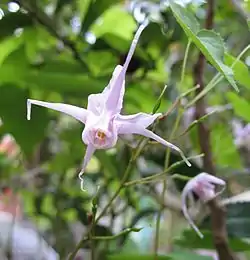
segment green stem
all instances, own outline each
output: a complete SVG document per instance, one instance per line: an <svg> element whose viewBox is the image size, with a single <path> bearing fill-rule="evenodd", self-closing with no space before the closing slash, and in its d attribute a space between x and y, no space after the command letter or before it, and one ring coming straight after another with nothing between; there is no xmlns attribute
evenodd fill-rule
<svg viewBox="0 0 250 260"><path fill-rule="evenodd" d="M155 174L151 176L146 177L128 182L127 182L123 185L126 187L134 185L141 184L149 183L155 181L159 181L161 177L166 177L166 174L170 172L177 167L185 163L184 159L183 161L179 161L173 164L165 170L162 172ZM185 180L189 180L189 178L185 176L177 174L175 174L171 176L171 179L178 179ZM189 160L200 158L204 156L204 154L200 154L200 155L193 156L186 158Z"/></svg>
<svg viewBox="0 0 250 260"><path fill-rule="evenodd" d="M204 115L205 116L200 117L197 121L197 119L192 122L180 135L175 138L176 139L178 139L186 134L195 126L199 123L204 121L208 117L216 112L217 111L213 111L209 113Z"/></svg>
<svg viewBox="0 0 250 260"><path fill-rule="evenodd" d="M157 260L158 251L159 245L160 232L160 228L161 216L164 209L164 206L161 206L161 207L158 213L156 223L156 229L154 245L154 259ZM172 130L170 135L169 139L170 143L173 137L176 132L179 125L182 114L180 110L180 108L179 107L177 113L177 117L175 121L175 124ZM167 187L167 182L166 177L163 181L163 188L161 196L161 201L162 201L161 205L165 205L164 204L164 200ZM165 163L164 167L165 169L168 168L170 156L170 148L167 148L166 153Z"/></svg>
<svg viewBox="0 0 250 260"><path fill-rule="evenodd" d="M95 236L91 238L94 240L113 240L127 234L131 232L138 232L142 229L132 228L128 228L117 234L112 236Z"/></svg>
<svg viewBox="0 0 250 260"><path fill-rule="evenodd" d="M180 82L182 85L185 75L186 65L189 51L192 41L189 39L188 42L185 52L183 62L181 76L181 82Z"/></svg>
<svg viewBox="0 0 250 260"><path fill-rule="evenodd" d="M96 205L93 205L92 212L93 216L92 214L91 226L89 234L89 238L91 245L91 260L95 260L95 242L93 238L95 233L94 234L95 229L95 225L96 209Z"/></svg>

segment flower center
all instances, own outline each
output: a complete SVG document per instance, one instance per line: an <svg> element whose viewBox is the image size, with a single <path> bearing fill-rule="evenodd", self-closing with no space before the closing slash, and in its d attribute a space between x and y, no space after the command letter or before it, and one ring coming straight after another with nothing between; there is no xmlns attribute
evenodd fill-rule
<svg viewBox="0 0 250 260"><path fill-rule="evenodd" d="M106 144L107 140L107 136L106 133L102 132L104 131L98 130L94 132L94 144L98 147L102 147Z"/></svg>
<svg viewBox="0 0 250 260"><path fill-rule="evenodd" d="M104 141L106 136L105 133L101 131L97 131L97 134L96 134L98 138L99 139L103 141L103 139Z"/></svg>

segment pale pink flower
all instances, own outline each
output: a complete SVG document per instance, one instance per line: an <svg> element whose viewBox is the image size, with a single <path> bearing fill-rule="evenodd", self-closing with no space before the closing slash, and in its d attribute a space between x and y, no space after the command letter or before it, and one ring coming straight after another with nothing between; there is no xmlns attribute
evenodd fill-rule
<svg viewBox="0 0 250 260"><path fill-rule="evenodd" d="M203 234L202 234L194 223L190 216L188 212L186 201L188 195L192 193L193 192L198 196L201 201L205 203L213 199L217 196L224 191L226 185L225 181L209 174L205 173L201 173L189 181L188 182L184 188L182 194L182 210L185 217L193 228L201 238L203 238ZM216 185L222 186L222 188L220 191L216 192Z"/></svg>
<svg viewBox="0 0 250 260"><path fill-rule="evenodd" d="M118 135L123 134L138 134L155 140L158 142L179 152L183 159L189 166L191 165L179 148L163 139L146 128L154 122L162 113L152 114L141 113L130 115L121 115L120 113L123 106L123 98L125 90L125 75L130 61L134 52L140 36L145 27L149 24L146 20L138 29L133 40L125 62L123 66L119 65L115 68L111 79L107 87L100 94L91 94L88 98L88 104L87 109L60 103L51 103L35 100L28 99L27 104L27 119L30 120L31 108L31 104L33 104L45 107L62 112L71 116L83 123L85 127L82 133L82 140L87 146L86 152L83 163L82 169L79 175L82 190L82 175L87 165L96 149L108 149L112 147L117 143Z"/></svg>
<svg viewBox="0 0 250 260"><path fill-rule="evenodd" d="M5 154L9 157L11 158L15 157L18 153L19 152L19 148L15 140L10 134L6 134L0 141L0 153L4 153Z"/></svg>

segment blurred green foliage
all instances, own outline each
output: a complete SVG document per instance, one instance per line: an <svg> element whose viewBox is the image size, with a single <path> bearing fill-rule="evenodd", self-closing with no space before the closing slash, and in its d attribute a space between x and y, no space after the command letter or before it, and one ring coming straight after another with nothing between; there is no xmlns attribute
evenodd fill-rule
<svg viewBox="0 0 250 260"><path fill-rule="evenodd" d="M26 121L26 99L30 98L54 102L61 102L86 107L88 94L100 92L108 83L115 66L123 62L138 24L136 19L143 14L139 3L135 3L133 12L128 7L131 1L95 0L40 0L19 0L13 7L14 1L0 1L0 38L0 117L3 124L0 128L0 137L8 133L13 136L20 149L17 155L13 158L6 153L1 154L0 161L1 183L9 185L22 194L25 211L49 239L54 238L52 243L64 260L82 235L82 231L72 228L77 222L86 228L89 224L89 215L91 211L91 200L95 194L98 185L101 185L97 201L98 210L104 206L117 188L133 151L133 145L138 142L137 138L131 139L124 137L114 149L98 151L90 162L85 175L86 193L81 192L77 176L85 151L85 146L81 141L82 125L68 117L43 108L35 107L30 121ZM159 1L146 1L151 7L147 10L150 15L156 14L161 18L152 21L143 33L135 54L128 69L123 113L151 112L154 108L165 114L180 94L194 87L193 70L199 51L203 53L208 61L205 72L206 87L203 94L207 97L208 107L231 104L232 108L208 117L206 121L211 132L211 143L214 159L219 176L239 185L237 178L230 174L247 168L235 142L231 123L233 119L238 119L245 124L250 123L250 75L249 71L250 55L249 49L238 60L237 57L249 43L250 35L245 16L232 4L225 0L216 1L214 31L202 30L204 22L207 4L193 1L184 8L170 1L170 6L160 9ZM97 256L101 260L103 255L109 255L106 259L153 259L152 248L154 237L155 215L161 208L159 182L146 185L132 186L122 192L108 214L110 220L98 222L95 228L95 235L100 236L112 235L125 228L141 225L146 227L137 234L127 234L113 242L96 242ZM160 247L162 255L156 259L171 259L175 260L190 259L204 260L213 258L195 254L191 251L198 248L213 249L209 227L204 230L205 237L203 241L198 240L195 233L182 233L187 226L185 221L180 215L182 209L174 210L166 205L162 220ZM134 164L130 179L136 179L160 172L164 169L165 148L159 145L148 144ZM249 220L249 211L239 212L239 208L234 206L229 207L228 227L230 244L235 251L249 251L246 239L250 239ZM200 153L200 145L197 140L197 129L195 125L185 136L177 138L194 120L185 107L180 127L173 139L189 156ZM165 118L157 123L156 132L168 140L172 128L177 115L176 109ZM196 160L191 168L182 165L169 174L178 173L192 177L203 171L200 162ZM171 182L167 190L176 200L177 209L180 202L180 192L184 184L182 181ZM184 79L180 82L185 49L189 41L192 41L188 55ZM197 99L192 92L184 101L192 105ZM242 1L242 9L249 13L250 1ZM180 160L177 154L171 153L170 164ZM156 102L166 83L168 87L161 100ZM236 192L249 188L250 178ZM236 194L229 186L226 195L230 196ZM215 86L210 81L215 77L220 80ZM143 243L150 245L142 250ZM240 94L231 88L240 89ZM86 244L83 248L88 249L90 245ZM250 202L245 201L247 209ZM116 256L122 250L124 254Z"/></svg>

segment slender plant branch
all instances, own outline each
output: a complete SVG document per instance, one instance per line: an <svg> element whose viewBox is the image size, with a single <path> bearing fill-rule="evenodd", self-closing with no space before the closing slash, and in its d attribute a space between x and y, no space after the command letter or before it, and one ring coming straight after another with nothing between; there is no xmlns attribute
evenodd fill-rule
<svg viewBox="0 0 250 260"><path fill-rule="evenodd" d="M189 39L188 42L188 44L187 44L184 56L182 68L181 77L181 84L182 84L184 80L186 67L188 55L192 41Z"/></svg>
<svg viewBox="0 0 250 260"><path fill-rule="evenodd" d="M134 232L138 232L142 229L140 228L128 228L119 233L115 235L111 236L95 236L91 239L98 240L113 240L120 237L128 234L129 233Z"/></svg>
<svg viewBox="0 0 250 260"><path fill-rule="evenodd" d="M146 177L139 179L127 182L123 185L126 187L134 185L138 185L155 182L156 181L160 181L162 177L163 178L166 178L166 175L176 168L185 163L183 159L182 161L179 161L173 164L162 172L155 174L151 176ZM179 179L185 181L191 180L190 179L190 178L186 176L178 174L174 174L170 176L168 176L168 178L175 179ZM189 160L200 158L204 156L204 154L202 154L198 155L189 157L186 158Z"/></svg>
<svg viewBox="0 0 250 260"><path fill-rule="evenodd" d="M94 234L95 230L95 220L97 208L95 203L93 203L92 210L91 222L91 226L89 234L89 238L91 247L91 260L95 260L95 241L94 237L95 233Z"/></svg>
<svg viewBox="0 0 250 260"><path fill-rule="evenodd" d="M164 207L162 206L158 213L156 223L156 229L154 245L154 259L157 260L159 244L160 232L160 228L161 216L164 209ZM182 114L180 110L180 108L178 108L177 117L175 121L175 124L172 130L170 135L169 139L170 143L173 137L176 132L179 125ZM161 197L162 204L163 206L164 204L165 195L167 187L167 180L166 177L163 181L163 187ZM166 151L165 163L164 168L168 168L170 156L170 149L169 147ZM185 55L186 57L184 60L184 64L186 59L187 59L187 55Z"/></svg>
<svg viewBox="0 0 250 260"><path fill-rule="evenodd" d="M219 203L216 198L208 202L211 213L213 240L214 244L220 260L237 260L233 253L228 244L228 243L225 214L225 210ZM210 138L210 132L208 128L204 122L198 122L198 133L199 141L201 152L205 154L203 161L203 166L206 171L211 174L215 175L216 169L213 160ZM204 55L200 52L197 62L194 67L194 79L195 83L200 85L200 88L196 90L196 98L204 89L204 75L205 67L206 63ZM206 23L205 25L206 29L212 29L213 25L214 14L214 10L215 0L208 0ZM201 97L196 104L196 120L206 115L206 105L204 97Z"/></svg>
<svg viewBox="0 0 250 260"><path fill-rule="evenodd" d="M193 92L198 88L199 88L199 85L196 85L196 86L183 93L176 99L172 105L165 114L163 114L160 118L160 120L165 118L166 117L176 108L177 108L180 103L182 99L183 98L187 96Z"/></svg>

